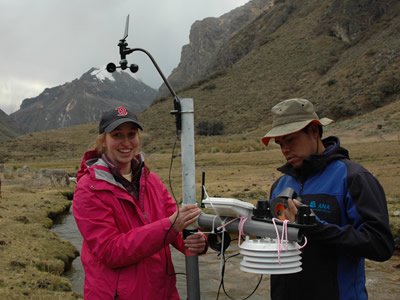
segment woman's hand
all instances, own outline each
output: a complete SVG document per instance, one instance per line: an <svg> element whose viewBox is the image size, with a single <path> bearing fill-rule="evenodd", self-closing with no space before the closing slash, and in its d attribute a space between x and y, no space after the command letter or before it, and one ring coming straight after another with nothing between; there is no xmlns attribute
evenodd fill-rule
<svg viewBox="0 0 400 300"><path fill-rule="evenodd" d="M194 254L198 254L203 253L206 248L206 239L203 233L199 232L195 232L197 233L190 234L184 241L185 246L190 252Z"/></svg>
<svg viewBox="0 0 400 300"><path fill-rule="evenodd" d="M169 217L171 224L173 224L173 227L176 232L180 232L181 231L196 221L201 212L201 211L200 207L199 209L196 204L188 204L179 208L179 211L177 211Z"/></svg>

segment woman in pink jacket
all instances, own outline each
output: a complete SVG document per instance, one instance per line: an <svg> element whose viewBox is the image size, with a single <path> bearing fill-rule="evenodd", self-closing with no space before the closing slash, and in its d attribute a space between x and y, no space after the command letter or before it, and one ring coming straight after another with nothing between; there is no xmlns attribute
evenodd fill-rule
<svg viewBox="0 0 400 300"><path fill-rule="evenodd" d="M182 230L197 219L201 211L196 205L188 205L178 210L177 205L158 176L145 166L139 152L139 129L143 130L135 115L129 112L122 106L103 114L99 127L99 136L96 143L96 149L85 153L77 178L78 180L73 202L73 213L83 239L81 258L85 272L84 299L127 299L144 300L163 299L167 300L179 299L169 245L171 244L186 255L196 255L206 251L206 241L203 234L192 234L183 241Z"/></svg>

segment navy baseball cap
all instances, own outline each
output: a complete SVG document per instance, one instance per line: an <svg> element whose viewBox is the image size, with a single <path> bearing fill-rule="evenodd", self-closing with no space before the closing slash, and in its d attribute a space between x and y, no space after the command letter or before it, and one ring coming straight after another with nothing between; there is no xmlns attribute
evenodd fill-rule
<svg viewBox="0 0 400 300"><path fill-rule="evenodd" d="M99 124L99 134L105 133L109 133L122 124L128 122L134 123L135 126L140 129L143 130L142 126L139 122L135 114L129 111L123 106L118 106L112 110L104 112L102 115L101 120Z"/></svg>

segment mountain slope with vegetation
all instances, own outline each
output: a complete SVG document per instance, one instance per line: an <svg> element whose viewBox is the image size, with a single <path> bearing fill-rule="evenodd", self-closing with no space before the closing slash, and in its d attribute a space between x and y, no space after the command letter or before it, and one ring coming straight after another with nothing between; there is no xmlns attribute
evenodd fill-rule
<svg viewBox="0 0 400 300"><path fill-rule="evenodd" d="M19 134L17 130L14 126L16 126L16 125L13 121L5 112L0 109L0 141L4 141L4 140L16 137Z"/></svg>
<svg viewBox="0 0 400 300"><path fill-rule="evenodd" d="M274 0L253 0L240 7L234 9L217 18L211 17L194 22L191 27L189 37L189 44L182 46L180 63L171 73L167 78L176 89L180 89L194 83L203 78L207 77L211 66L214 66L217 54L221 49L226 47L226 42L242 28L253 21L263 12L271 8ZM161 95L166 95L168 91L165 85L161 85L160 92Z"/></svg>
<svg viewBox="0 0 400 300"><path fill-rule="evenodd" d="M222 47L216 59L219 63L209 72L209 76L182 90L178 90L178 95L182 98L187 97L194 98L196 124L201 121L222 122L225 134L238 134L267 128L271 121L270 110L273 105L286 98L303 97L312 101L321 115L341 120L361 115L400 100L400 1L347 0L343 1L333 0L312 0L308 1L292 0L274 1L274 6L261 14L253 21L240 30ZM157 137L174 132L173 121L167 112L172 109L172 100L161 99L142 114L143 121ZM398 131L399 127L391 127L386 130ZM157 126L161 123L172 126Z"/></svg>

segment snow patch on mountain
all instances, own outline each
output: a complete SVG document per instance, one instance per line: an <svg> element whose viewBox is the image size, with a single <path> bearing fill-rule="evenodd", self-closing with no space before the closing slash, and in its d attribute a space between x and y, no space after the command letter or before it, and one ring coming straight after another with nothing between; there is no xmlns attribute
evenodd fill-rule
<svg viewBox="0 0 400 300"><path fill-rule="evenodd" d="M107 79L111 81L115 81L114 77L113 77L112 73L110 73L104 68L100 69L96 69L94 70L89 74L95 76L98 80L103 81Z"/></svg>

